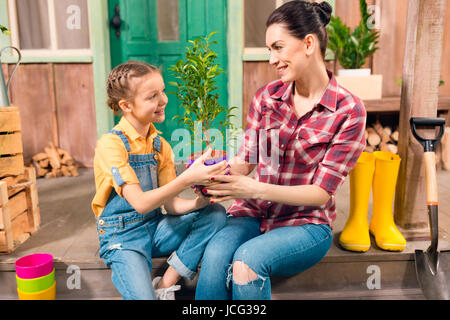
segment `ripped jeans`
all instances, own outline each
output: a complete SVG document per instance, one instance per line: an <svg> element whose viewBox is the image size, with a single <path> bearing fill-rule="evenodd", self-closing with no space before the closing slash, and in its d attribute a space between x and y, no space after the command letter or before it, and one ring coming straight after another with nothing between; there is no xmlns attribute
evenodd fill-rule
<svg viewBox="0 0 450 320"><path fill-rule="evenodd" d="M287 276L299 273L311 267L321 260L327 254L332 242L332 235L331 228L327 225L308 224L300 226L281 227L262 234L260 232L260 219L249 217L235 217L229 216L225 227L221 230L211 239L206 248L202 259L200 273L197 285L195 299L200 300L269 300L271 296L270 276ZM257 278L244 283L240 283L234 280L232 274L234 261L241 261L257 274Z"/></svg>

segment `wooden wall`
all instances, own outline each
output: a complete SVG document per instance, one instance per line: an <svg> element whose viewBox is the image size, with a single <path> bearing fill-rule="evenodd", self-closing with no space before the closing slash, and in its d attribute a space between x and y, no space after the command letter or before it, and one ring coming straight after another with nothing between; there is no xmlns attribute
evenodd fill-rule
<svg viewBox="0 0 450 320"><path fill-rule="evenodd" d="M21 64L13 78L10 91L11 103L19 107L21 118L24 153L24 159L26 163L30 162L33 155L40 152L44 152L44 148L51 142L57 146L69 152L79 165L88 167L92 166L97 135L95 113L94 90L92 64L61 64L44 63L40 64ZM13 65L2 65L6 77L12 71Z"/></svg>
<svg viewBox="0 0 450 320"><path fill-rule="evenodd" d="M374 55L365 65L371 67L374 74L383 74L383 97L401 96L401 88L397 81L402 77L406 30L406 23L408 0L368 0L368 5L374 4L379 6L381 11L381 15L379 49ZM277 78L277 75L267 61L253 62L255 61L244 61L243 92L243 118L244 124L251 100L256 90L268 82ZM439 94L450 95L450 89L450 49L450 4L447 4L443 45L443 49L441 67L441 76L446 84L439 88ZM335 0L336 8L335 14L340 17L348 25L353 28L360 22L359 4L359 0ZM331 63L327 66L332 69L333 65Z"/></svg>

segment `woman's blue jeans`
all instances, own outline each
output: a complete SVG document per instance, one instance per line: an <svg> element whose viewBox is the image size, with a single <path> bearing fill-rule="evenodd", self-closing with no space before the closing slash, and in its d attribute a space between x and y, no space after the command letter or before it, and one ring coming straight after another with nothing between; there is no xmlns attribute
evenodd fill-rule
<svg viewBox="0 0 450 320"><path fill-rule="evenodd" d="M308 224L299 226L280 227L263 234L260 231L260 219L249 217L235 217L229 216L225 227L218 232L210 241L205 250L201 263L200 273L196 290L196 300L267 300L271 298L271 291L270 276L287 276L299 273L311 267L321 260L327 254L332 242L332 235L331 228L327 225ZM257 279L245 283L236 283L232 276L232 266L235 261L241 261L257 274Z"/></svg>

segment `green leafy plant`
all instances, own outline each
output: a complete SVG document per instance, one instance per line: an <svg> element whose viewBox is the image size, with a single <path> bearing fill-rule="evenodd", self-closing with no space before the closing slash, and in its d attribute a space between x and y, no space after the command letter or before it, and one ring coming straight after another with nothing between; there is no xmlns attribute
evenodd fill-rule
<svg viewBox="0 0 450 320"><path fill-rule="evenodd" d="M217 55L211 47L216 41L211 41L211 37L217 32L213 32L205 37L200 37L189 41L190 45L186 47L184 59L180 60L170 68L177 81L168 83L176 87L176 92L169 93L176 95L180 103L184 110L184 114L174 116L173 119L184 125L191 133L192 138L198 130L198 122L200 122L203 130L205 130L205 141L207 147L212 146L213 142L208 132L213 127L214 121L218 118L218 129L223 129L227 127L234 128L229 119L233 116L232 111L237 108L219 105L219 96L217 92L217 77L224 73L224 72L216 62ZM224 119L219 121L220 115L224 115ZM194 139L191 139L192 144Z"/></svg>
<svg viewBox="0 0 450 320"><path fill-rule="evenodd" d="M2 25L0 25L0 30L3 34L7 35L11 35L9 30L5 27Z"/></svg>
<svg viewBox="0 0 450 320"><path fill-rule="evenodd" d="M350 29L339 17L331 17L330 23L327 26L329 37L328 48L333 51L340 65L346 69L357 69L362 67L365 63L366 59L376 51L379 37L379 32L373 29L368 27L370 15L367 9L367 4L365 0L360 0L360 4L361 20L358 26L352 31Z"/></svg>

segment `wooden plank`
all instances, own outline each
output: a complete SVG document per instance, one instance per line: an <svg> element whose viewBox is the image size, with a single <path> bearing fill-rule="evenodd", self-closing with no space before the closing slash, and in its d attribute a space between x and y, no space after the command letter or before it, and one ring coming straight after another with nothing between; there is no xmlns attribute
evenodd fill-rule
<svg viewBox="0 0 450 320"><path fill-rule="evenodd" d="M11 221L11 230L13 237L13 241L15 241L19 240L19 243L23 243L23 240L27 239L28 237L23 238L23 234L26 233L30 233L29 229L30 229L28 222L28 216L26 211L25 211Z"/></svg>
<svg viewBox="0 0 450 320"><path fill-rule="evenodd" d="M7 184L0 181L0 206L2 209L2 219L1 224L4 230L10 230L11 226L11 222L9 208L7 189ZM12 232L2 231L0 234L0 245L1 251L8 252L13 251L13 241Z"/></svg>
<svg viewBox="0 0 450 320"><path fill-rule="evenodd" d="M4 108L0 108L0 132L10 132L21 131L21 126L20 115L18 107L11 106L11 107Z"/></svg>
<svg viewBox="0 0 450 320"><path fill-rule="evenodd" d="M25 190L16 195L9 199L10 217L11 220L15 219L18 216L27 210L27 202Z"/></svg>
<svg viewBox="0 0 450 320"><path fill-rule="evenodd" d="M364 100L364 104L367 112L396 112L400 111L400 104L401 96L393 96L391 97L383 97L382 99ZM446 111L450 110L450 95L440 95L439 97L437 109L439 111Z"/></svg>
<svg viewBox="0 0 450 320"><path fill-rule="evenodd" d="M23 153L22 138L21 133L19 132L12 132L14 133L0 134L0 155L12 155L16 154Z"/></svg>
<svg viewBox="0 0 450 320"><path fill-rule="evenodd" d="M402 78L402 70L405 45L406 17L408 2L407 0L386 1L378 0L375 2L380 11L380 29L379 48L373 56L372 74L383 74L383 85L382 96L400 96L401 92L401 87L397 81Z"/></svg>
<svg viewBox="0 0 450 320"><path fill-rule="evenodd" d="M447 4L445 16L444 31L443 39L442 57L450 57L450 5ZM442 59L441 64L441 78L444 82L444 84L438 88L441 94L450 94L450 59L446 59ZM450 121L449 123L446 125L450 125Z"/></svg>
<svg viewBox="0 0 450 320"><path fill-rule="evenodd" d="M25 192L26 194L26 200L28 211L27 210L28 218L28 223L30 228L30 232L33 233L39 229L40 223L40 211L39 207L38 194L36 184L36 173L34 168L27 167L25 170L25 175L28 181L30 181L33 183L28 187L27 187Z"/></svg>
<svg viewBox="0 0 450 320"><path fill-rule="evenodd" d="M444 135L442 138L441 142L442 160L443 169L449 171L450 171L450 127L446 127L445 130Z"/></svg>
<svg viewBox="0 0 450 320"><path fill-rule="evenodd" d="M52 89L49 85L48 81L51 71L49 64L22 64L17 70L11 86L11 102L20 109L20 117L22 125L22 137L24 152L24 161L28 163L33 155L42 151L54 134L52 119L52 113L54 109L54 102L52 99ZM14 65L9 65L11 71Z"/></svg>
<svg viewBox="0 0 450 320"><path fill-rule="evenodd" d="M24 161L22 153L17 155L11 156L6 156L0 157L0 177L3 177L13 175L19 175L24 173Z"/></svg>
<svg viewBox="0 0 450 320"><path fill-rule="evenodd" d="M423 147L412 136L409 123L410 117L437 117L438 87L440 75L440 65L442 50L443 31L446 1L442 0L431 1L421 0L410 0L408 8L407 31L407 37L403 70L403 77L399 127L399 141L398 146L399 154L402 159L395 196L395 220L403 229L411 231L410 236L414 238L414 234L426 236L428 221L427 208L422 204L426 203L426 193L424 187ZM434 130L427 130L418 133L425 138L435 135Z"/></svg>
<svg viewBox="0 0 450 320"><path fill-rule="evenodd" d="M55 64L54 68L55 85L57 112L57 118L59 130L59 147L67 151L76 161L84 166L92 167L97 136L96 123L92 66L91 64Z"/></svg>

